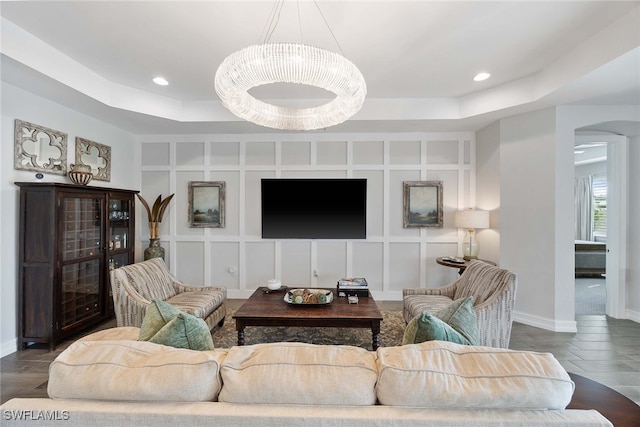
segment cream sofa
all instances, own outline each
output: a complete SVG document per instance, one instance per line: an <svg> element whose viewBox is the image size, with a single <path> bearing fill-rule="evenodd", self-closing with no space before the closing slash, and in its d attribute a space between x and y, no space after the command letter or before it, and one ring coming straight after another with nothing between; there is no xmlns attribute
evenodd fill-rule
<svg viewBox="0 0 640 427"><path fill-rule="evenodd" d="M15 398L1 406L3 425L28 424L70 426L178 426L350 426L480 426L503 425L536 426L611 426L607 419L594 410L566 410L575 386L568 375L551 354L466 346L436 341L400 347L381 347L375 353L357 347L285 343L263 344L200 352L136 341L139 328L125 327L96 332L72 344L51 364L48 391L50 398Z"/></svg>

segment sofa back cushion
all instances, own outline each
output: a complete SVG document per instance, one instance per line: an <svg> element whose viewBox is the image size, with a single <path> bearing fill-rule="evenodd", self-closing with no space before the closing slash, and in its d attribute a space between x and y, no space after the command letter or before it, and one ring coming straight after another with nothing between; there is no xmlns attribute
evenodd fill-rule
<svg viewBox="0 0 640 427"><path fill-rule="evenodd" d="M60 354L50 365L49 371L48 394L52 398L124 401L146 401L182 402L215 401L222 386L218 368L226 355L226 350L198 351L174 348L149 342L106 340L104 341L77 341Z"/></svg>
<svg viewBox="0 0 640 427"><path fill-rule="evenodd" d="M430 341L425 343L377 349L378 379L376 389L379 402L383 405L437 408L481 408L564 409L570 401L574 390L574 384L566 372L552 354L508 350L489 347L475 347L440 341Z"/></svg>
<svg viewBox="0 0 640 427"><path fill-rule="evenodd" d="M515 286L516 278L515 274L507 270L479 261L472 261L460 278L454 294L454 300L474 296L474 306L478 306L494 295L500 295L504 289Z"/></svg>
<svg viewBox="0 0 640 427"><path fill-rule="evenodd" d="M375 355L362 348L348 346L320 345L297 343L273 343L231 348L221 367L221 374L224 386L218 399L222 402L254 404L347 405L351 406L372 405L376 403L375 386L377 376Z"/></svg>

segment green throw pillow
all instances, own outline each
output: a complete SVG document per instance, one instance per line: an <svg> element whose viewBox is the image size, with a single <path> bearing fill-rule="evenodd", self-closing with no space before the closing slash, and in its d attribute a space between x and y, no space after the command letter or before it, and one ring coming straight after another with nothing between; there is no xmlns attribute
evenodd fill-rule
<svg viewBox="0 0 640 427"><path fill-rule="evenodd" d="M178 348L183 348L202 351L207 350L213 350L214 346L209 329L205 321L192 315L185 313L181 313L171 320L148 341Z"/></svg>
<svg viewBox="0 0 640 427"><path fill-rule="evenodd" d="M414 344L427 341L434 340L448 341L466 345L479 345L479 336L476 316L473 310L473 297L469 297L453 301L449 306L442 309L435 315L425 312L413 318L406 327L402 344Z"/></svg>
<svg viewBox="0 0 640 427"><path fill-rule="evenodd" d="M204 320L187 313L182 312L166 302L159 300L153 300L148 307L140 329L139 341L148 341L178 348L186 348L194 350L213 350L214 346L208 326Z"/></svg>
<svg viewBox="0 0 640 427"><path fill-rule="evenodd" d="M171 320L181 313L181 311L168 303L161 300L152 300L148 306L140 328L138 341L148 341L163 327Z"/></svg>

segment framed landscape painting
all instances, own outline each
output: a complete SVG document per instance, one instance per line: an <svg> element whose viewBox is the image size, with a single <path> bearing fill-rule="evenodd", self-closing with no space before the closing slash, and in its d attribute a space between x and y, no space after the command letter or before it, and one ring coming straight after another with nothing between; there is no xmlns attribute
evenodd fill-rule
<svg viewBox="0 0 640 427"><path fill-rule="evenodd" d="M442 181L404 181L403 186L403 228L443 228L443 214Z"/></svg>
<svg viewBox="0 0 640 427"><path fill-rule="evenodd" d="M224 228L225 224L224 220L225 182L221 181L203 182L205 181L191 181L189 184L188 206L190 227Z"/></svg>

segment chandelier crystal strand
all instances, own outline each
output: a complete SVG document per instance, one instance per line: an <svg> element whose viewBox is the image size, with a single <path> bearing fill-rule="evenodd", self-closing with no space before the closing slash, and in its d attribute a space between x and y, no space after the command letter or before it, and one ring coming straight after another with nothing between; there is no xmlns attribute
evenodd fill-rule
<svg viewBox="0 0 640 427"><path fill-rule="evenodd" d="M344 122L360 110L366 96L366 84L363 76L354 64L339 54L313 46L293 43L270 43L250 46L234 53L225 59L216 72L215 81L215 89L223 104L227 108L235 115L245 120L267 127L285 130L309 130L325 128ZM300 109L276 106L259 100L247 93L251 88L272 83L289 83L309 85L321 88L333 93L337 96L328 103L315 107Z"/></svg>

